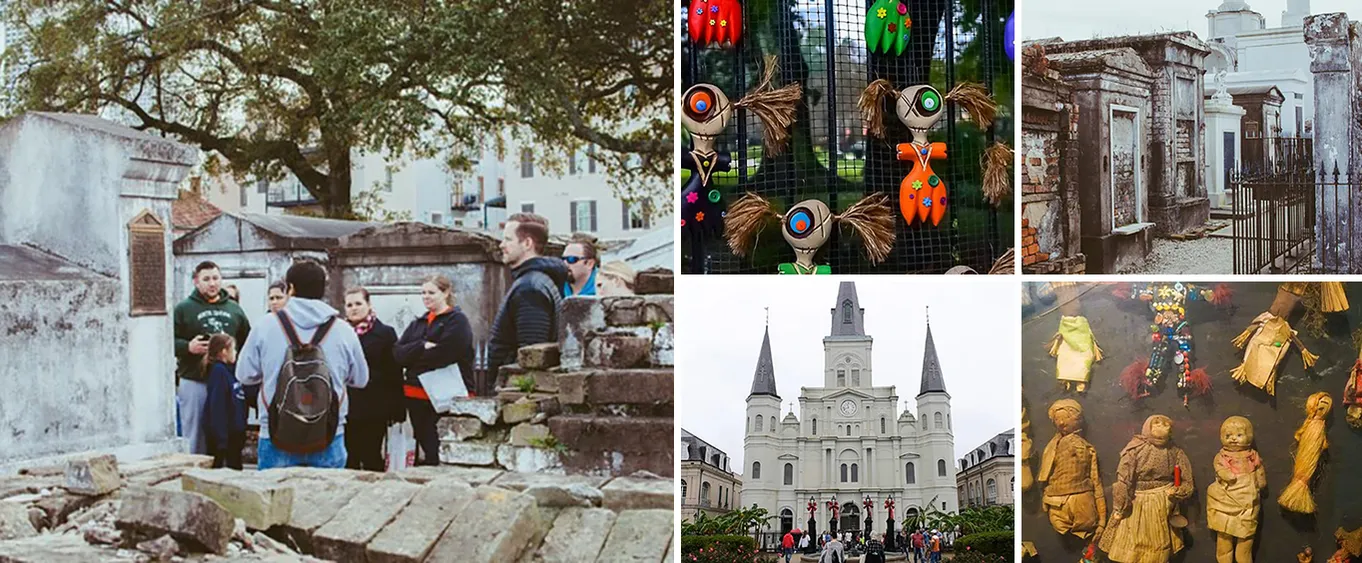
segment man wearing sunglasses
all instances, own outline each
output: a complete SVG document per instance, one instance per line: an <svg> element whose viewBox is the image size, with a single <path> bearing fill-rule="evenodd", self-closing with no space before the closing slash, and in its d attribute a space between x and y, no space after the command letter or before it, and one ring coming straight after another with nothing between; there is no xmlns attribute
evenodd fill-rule
<svg viewBox="0 0 1362 563"><path fill-rule="evenodd" d="M563 285L563 297L578 296L593 296L597 294L596 287L596 279L598 267L597 250L595 244L595 238L587 234L579 233L573 236L570 243L565 247L562 257L568 268L569 278Z"/></svg>

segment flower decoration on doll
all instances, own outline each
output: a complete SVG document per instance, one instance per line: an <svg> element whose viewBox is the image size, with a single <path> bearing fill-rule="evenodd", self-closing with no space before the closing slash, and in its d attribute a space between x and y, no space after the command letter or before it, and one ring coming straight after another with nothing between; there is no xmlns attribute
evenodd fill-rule
<svg viewBox="0 0 1362 563"><path fill-rule="evenodd" d="M867 13L865 30L868 48L872 53L877 52L888 54L892 51L896 55L901 55L905 49L911 32L912 22L908 9L907 0L874 0Z"/></svg>
<svg viewBox="0 0 1362 563"><path fill-rule="evenodd" d="M737 0L693 0L690 5L687 19L689 39L694 44L701 47L711 45L736 45L741 41L743 11L742 7Z"/></svg>
<svg viewBox="0 0 1362 563"><path fill-rule="evenodd" d="M1141 399L1150 395L1164 376L1171 374L1175 377L1177 389L1183 400L1183 406L1187 408L1190 396L1200 396L1208 393L1211 387L1209 376L1204 368L1193 368L1195 356L1190 325L1186 318L1186 306L1189 302L1204 301L1220 306L1228 305L1232 295L1227 285L1221 284L1213 289L1204 285L1176 283L1120 284L1114 292L1117 297L1135 299L1147 302L1153 315L1150 331L1151 352L1147 360L1134 362L1125 368L1120 377L1120 384L1132 399Z"/></svg>

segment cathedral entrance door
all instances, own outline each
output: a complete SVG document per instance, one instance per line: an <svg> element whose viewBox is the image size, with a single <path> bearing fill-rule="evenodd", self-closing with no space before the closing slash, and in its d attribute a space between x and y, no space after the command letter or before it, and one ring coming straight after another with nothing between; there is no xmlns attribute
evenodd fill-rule
<svg viewBox="0 0 1362 563"><path fill-rule="evenodd" d="M780 516L781 537L786 533L790 532L793 528L793 512L787 508L781 511Z"/></svg>
<svg viewBox="0 0 1362 563"><path fill-rule="evenodd" d="M839 523L839 530L854 532L859 531L861 528L859 513L859 507L852 503L846 503L841 510L841 517Z"/></svg>

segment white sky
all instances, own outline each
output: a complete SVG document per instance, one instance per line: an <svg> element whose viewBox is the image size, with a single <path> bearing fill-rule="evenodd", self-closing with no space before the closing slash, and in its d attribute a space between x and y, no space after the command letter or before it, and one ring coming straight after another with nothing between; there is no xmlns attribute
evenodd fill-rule
<svg viewBox="0 0 1362 563"><path fill-rule="evenodd" d="M865 332L873 338L874 385L897 387L899 413L906 399L915 410L925 341L924 307L930 303L933 335L952 408L957 459L1002 431L1015 428L1020 417L1017 382L1019 305L1017 285L1001 278L982 276L783 276L774 284L769 276L678 276L676 358L679 398L678 419L682 427L730 455L730 469L741 473L746 403L763 337L764 307L770 306L771 342L776 384L783 403L781 418L794 401L797 416L800 388L823 385L823 337L828 335L840 280L855 280L859 302L865 310Z"/></svg>
<svg viewBox="0 0 1362 563"><path fill-rule="evenodd" d="M1203 40L1207 39L1208 27L1207 12L1216 9L1222 0L1159 0L1113 1L1024 0L1020 4L1019 24L1023 40L1039 39L1058 36L1066 40L1077 40L1133 34L1190 30ZM1309 0L1309 12L1313 14L1346 12L1353 21L1362 18L1362 0ZM1280 27L1282 13L1287 7L1287 0L1248 0L1247 6L1263 15L1268 28Z"/></svg>

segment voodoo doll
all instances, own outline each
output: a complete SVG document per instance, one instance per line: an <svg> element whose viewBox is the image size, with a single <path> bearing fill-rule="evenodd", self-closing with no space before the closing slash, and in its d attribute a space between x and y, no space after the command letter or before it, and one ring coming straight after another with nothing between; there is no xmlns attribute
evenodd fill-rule
<svg viewBox="0 0 1362 563"><path fill-rule="evenodd" d="M842 214L833 214L823 201L810 199L800 202L783 214L775 212L770 202L752 193L748 193L737 201L729 211L725 235L735 256L744 256L754 248L754 241L762 226L774 219L780 219L783 237L796 252L795 262L778 264L780 274L831 274L830 266L815 265L812 258L828 240L834 223L849 226L862 238L867 253L872 263L882 262L888 255L894 243L894 221L892 209L888 205L888 196L882 193L871 194L849 207Z"/></svg>
<svg viewBox="0 0 1362 563"><path fill-rule="evenodd" d="M741 40L743 9L737 0L692 0L687 18L689 39L694 44L702 47L708 45L735 45Z"/></svg>
<svg viewBox="0 0 1362 563"><path fill-rule="evenodd" d="M1185 305L1192 301L1204 301L1219 305L1227 304L1232 293L1224 283L1214 289L1196 284L1154 282L1119 286L1115 294L1147 302L1154 316L1150 329L1151 352L1147 360L1138 361L1126 367L1120 377L1120 383L1132 400L1149 396L1164 376L1174 377L1178 392L1187 407L1190 396L1199 396L1209 392L1211 384L1207 372L1202 368L1193 369L1192 365L1195 358L1191 330L1186 317Z"/></svg>
<svg viewBox="0 0 1362 563"><path fill-rule="evenodd" d="M907 0L875 0L868 10L865 29L868 48L872 53L877 52L888 54L892 49L895 55L902 55L910 36L912 21L909 15Z"/></svg>
<svg viewBox="0 0 1362 563"><path fill-rule="evenodd" d="M885 134L884 115L886 97L892 93L895 100L895 116L910 130L912 141L896 145L898 160L912 161L913 167L900 184L899 205L906 222L939 225L946 214L948 191L944 181L932 171L931 161L947 159L947 147L945 143L928 141L927 132L942 119L945 103L955 103L965 110L980 129L987 129L992 122L997 106L980 84L961 83L944 96L932 85L915 85L896 92L888 80L878 79L869 84L857 101L869 136L883 138Z"/></svg>

